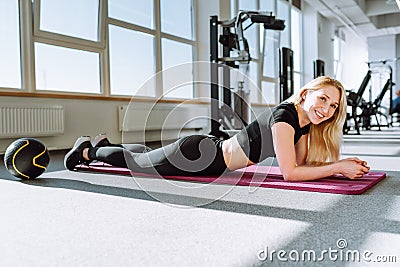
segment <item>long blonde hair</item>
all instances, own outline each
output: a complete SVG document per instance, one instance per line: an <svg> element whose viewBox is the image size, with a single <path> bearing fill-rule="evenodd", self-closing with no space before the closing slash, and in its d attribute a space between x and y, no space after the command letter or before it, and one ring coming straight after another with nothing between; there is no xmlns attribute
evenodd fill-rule
<svg viewBox="0 0 400 267"><path fill-rule="evenodd" d="M317 125L311 124L309 135L309 147L306 162L309 165L321 165L328 161L335 161L339 159L343 135L343 126L346 119L347 100L345 90L342 84L335 79L328 76L321 76L304 85L299 92L288 99L287 101L293 103L298 108L303 100L302 96L304 92L310 90L318 90L327 86L332 86L338 89L340 93L340 102L332 117L329 119Z"/></svg>

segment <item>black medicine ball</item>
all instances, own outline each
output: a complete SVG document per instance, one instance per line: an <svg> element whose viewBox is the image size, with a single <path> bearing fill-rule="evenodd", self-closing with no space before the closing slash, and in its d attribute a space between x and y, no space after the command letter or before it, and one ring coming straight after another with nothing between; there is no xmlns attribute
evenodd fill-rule
<svg viewBox="0 0 400 267"><path fill-rule="evenodd" d="M43 173L46 169L48 165L50 160L49 153L46 147L43 143L36 139L30 138L21 138L10 144L5 153L4 162L6 167L11 174L22 179L32 179L37 177Z"/></svg>

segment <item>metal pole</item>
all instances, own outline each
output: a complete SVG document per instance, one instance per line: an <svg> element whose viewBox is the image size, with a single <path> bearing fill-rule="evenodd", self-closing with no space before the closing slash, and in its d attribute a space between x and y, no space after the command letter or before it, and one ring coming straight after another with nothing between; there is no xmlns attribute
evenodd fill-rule
<svg viewBox="0 0 400 267"><path fill-rule="evenodd" d="M210 57L211 85L211 132L210 134L218 136L220 124L219 121L219 98L218 75L218 16L210 16Z"/></svg>

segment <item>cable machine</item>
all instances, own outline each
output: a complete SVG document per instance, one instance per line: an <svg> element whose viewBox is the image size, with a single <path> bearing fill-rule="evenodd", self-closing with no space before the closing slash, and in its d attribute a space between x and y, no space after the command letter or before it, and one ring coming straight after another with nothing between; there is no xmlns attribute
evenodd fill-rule
<svg viewBox="0 0 400 267"><path fill-rule="evenodd" d="M364 101L361 106L362 111L361 116L362 126L367 130L371 129L372 127L377 126L380 131L381 129L381 123L377 115L385 116L386 122L386 126L390 126L388 119L391 110L393 109L392 104L392 97L393 89L392 89L395 84L393 81L393 72L392 68L390 64L388 64L388 60L381 60L377 61L373 61L367 62L369 68L374 76L378 76L371 83L369 90L369 101ZM372 90L373 86L378 80L378 88L382 90L377 94L377 96L374 100L372 99L373 91ZM388 102L389 108L382 106L382 102L384 97L387 92L389 93ZM371 124L371 118L373 115L375 118L376 124ZM388 111L383 113L382 109Z"/></svg>
<svg viewBox="0 0 400 267"><path fill-rule="evenodd" d="M393 71L391 65L387 63L390 60L381 60L377 61L373 61L367 62L369 68L357 92L347 91L347 103L348 107L351 107L351 113L347 113L347 118L343 130L344 134L348 134L352 127L350 123L352 120L354 123L354 128L357 134L360 134L360 129L370 130L374 127L376 127L380 130L381 126L385 126L389 127L392 121L392 118L389 123L388 116L391 116L392 104L392 99L393 87L395 84L393 81ZM369 84L368 96L368 100L364 100L363 96L367 88ZM389 107L384 106L382 102L387 94L390 94L387 98L387 104ZM380 119L383 116L386 120L386 124L382 125ZM375 118L375 124L372 123L371 118ZM375 99L372 98L376 95ZM380 116L378 120L378 115Z"/></svg>
<svg viewBox="0 0 400 267"><path fill-rule="evenodd" d="M247 40L244 36L244 32L255 23L262 23L265 30L269 29L273 30L282 31L285 27L284 20L276 19L271 12L247 11L239 11L237 16L231 20L219 21L217 16L210 16L210 44L211 98L211 130L210 134L225 139L229 138L229 131L241 129L246 126L250 121L250 108L248 102L249 93L246 89L244 79L237 82L236 90L230 86L231 81L230 72L232 68L238 69L245 74L248 70L249 65L251 58L249 51L249 46ZM219 42L222 46L222 57L219 57L218 50ZM222 97L220 90L219 75L220 70L222 81ZM220 26L222 30L218 40L218 27ZM244 27L244 21L250 21L250 24ZM225 130L220 130L222 125ZM232 52L236 56L231 56Z"/></svg>
<svg viewBox="0 0 400 267"><path fill-rule="evenodd" d="M325 74L325 62L322 60L318 59L314 61L313 64L314 78L316 78L320 76L324 76Z"/></svg>
<svg viewBox="0 0 400 267"><path fill-rule="evenodd" d="M284 101L294 93L294 78L293 69L294 63L293 56L293 52L294 51L289 48L283 47L279 51L279 70L280 78L279 76L280 88L280 102Z"/></svg>

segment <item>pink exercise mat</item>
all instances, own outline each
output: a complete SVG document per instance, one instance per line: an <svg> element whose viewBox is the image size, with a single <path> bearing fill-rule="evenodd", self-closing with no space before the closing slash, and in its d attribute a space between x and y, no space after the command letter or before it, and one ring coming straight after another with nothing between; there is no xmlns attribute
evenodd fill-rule
<svg viewBox="0 0 400 267"><path fill-rule="evenodd" d="M279 167L261 166L255 165L229 173L219 177L215 176L161 176L132 172L126 168L115 167L102 163L93 163L88 166L84 165L80 165L75 168L79 171L87 171L92 172L125 175L140 177L145 177L171 179L185 181L192 181L206 183L227 184L245 186L256 186L268 188L274 188L315 192L319 192L341 194L361 194L373 186L386 177L386 173L382 172L371 172L356 180L347 179L342 176L333 176L313 181L295 182L289 182L284 180Z"/></svg>

